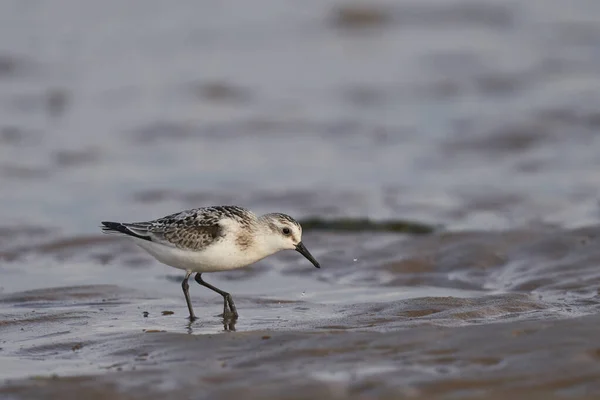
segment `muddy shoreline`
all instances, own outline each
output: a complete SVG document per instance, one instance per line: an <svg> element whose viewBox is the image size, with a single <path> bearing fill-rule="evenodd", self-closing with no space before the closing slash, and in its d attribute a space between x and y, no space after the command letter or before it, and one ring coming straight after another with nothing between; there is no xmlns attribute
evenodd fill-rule
<svg viewBox="0 0 600 400"><path fill-rule="evenodd" d="M4 381L0 394L23 398L110 396L114 398L161 398L166 395L190 398L223 398L243 395L252 398L302 398L315 394L328 398L351 398L400 396L408 398L450 398L461 396L543 396L571 395L583 399L600 390L600 347L588 339L596 335L599 319L597 315L562 319L545 319L451 327L439 325L426 317L406 317L399 314L398 309L412 308L410 304L391 303L368 307L356 305L361 324L350 316L338 319L335 326L314 327L331 321L311 321L310 326L302 327L302 321L281 329L252 330L211 334L189 334L173 326L165 332L154 330L143 332L89 333L83 342L55 339L51 345L25 346L19 350L22 358L35 358L85 365L76 378L70 374L41 374L29 379L9 379ZM81 323L81 316L58 314L44 320L45 326ZM414 320L417 326L389 329L382 328L380 320L380 319ZM39 328L41 320L30 319L17 324L29 332Z"/></svg>
<svg viewBox="0 0 600 400"><path fill-rule="evenodd" d="M452 398L456 396L557 396L570 393L580 399L600 391L600 342L597 335L600 311L600 296L592 280L577 289L565 277L595 271L599 226L568 231L552 229L505 232L445 232L422 236L374 234L371 243L365 241L362 233L307 233L309 243L319 237L316 254L326 249L334 254L354 240L370 266L368 280L360 263L326 260L327 269L315 272L290 256L280 255L272 264L292 263L276 272L258 265L240 276L210 274L234 295L241 317L233 326L220 318L221 300L195 286L190 289L199 320L189 324L177 274L150 259L130 266L121 262L138 248L112 240L87 240L42 246L43 251L15 258L2 269L4 274L30 275L19 268L23 261L56 259L61 264L36 270L40 288L1 294L0 299L0 373L3 380L0 393L18 399L52 396L131 398L177 396L196 398L221 398L244 395L253 398L303 398L313 394L326 398L403 397L418 398ZM562 260L559 270L545 267L547 282L539 281L540 271L519 271L511 260L518 256L524 262L546 256L552 247L554 261ZM44 288L45 277L64 274L56 282L74 279L74 270L78 285ZM103 267L92 261L105 251L114 255ZM105 270L93 279L106 284L88 284L90 271ZM369 262L369 253L377 254L381 263ZM382 261L389 252L396 260ZM121 276L108 283L118 270Z"/></svg>

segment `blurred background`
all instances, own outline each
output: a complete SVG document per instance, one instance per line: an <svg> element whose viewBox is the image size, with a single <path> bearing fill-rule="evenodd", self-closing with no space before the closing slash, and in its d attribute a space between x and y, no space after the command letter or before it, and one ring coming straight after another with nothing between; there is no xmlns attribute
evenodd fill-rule
<svg viewBox="0 0 600 400"><path fill-rule="evenodd" d="M197 387L230 398L265 384L281 395L282 381L300 385L296 394L330 393L333 382L343 398L371 392L431 396L521 389L529 393L586 395L600 392L600 345L597 332L600 315L600 237L598 200L600 171L600 0L256 0L156 1L5 0L0 2L0 379L32 376L98 374L96 382L127 383L126 395L160 396L160 389ZM136 221L157 218L187 208L233 203L261 213L279 211L301 219L369 218L375 221L410 220L438 230L421 236L384 232L319 232L305 228L304 242L325 268L317 270L295 254L277 254L248 269L212 275L208 281L232 293L241 315L237 348L221 334L225 328L216 316L222 300L193 285L192 296L201 323L186 327L180 273L153 260L128 242L100 235L101 220ZM74 393L68 383L52 381L42 389L28 382L14 393L1 384L0 391L30 398L34 390ZM145 367L161 370L160 379L140 373ZM272 336L279 339L277 350L262 350ZM165 330L174 336L140 334ZM130 375L105 375L119 369Z"/></svg>
<svg viewBox="0 0 600 400"><path fill-rule="evenodd" d="M0 4L0 211L4 223L41 225L71 232L96 232L98 220L146 219L188 207L234 202L261 211L280 210L295 215L403 217L455 228L503 228L540 221L572 226L597 220L598 169L600 57L600 4L593 0L517 0L334 1L181 1L175 5L160 1L126 2L4 1Z"/></svg>

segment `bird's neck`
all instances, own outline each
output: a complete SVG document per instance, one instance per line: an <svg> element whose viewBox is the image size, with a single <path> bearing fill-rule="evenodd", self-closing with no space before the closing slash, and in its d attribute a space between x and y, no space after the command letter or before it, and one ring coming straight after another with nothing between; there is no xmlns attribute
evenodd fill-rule
<svg viewBox="0 0 600 400"><path fill-rule="evenodd" d="M278 243L273 240L273 230L267 225L263 224L259 224L254 234L253 238L254 242L253 245L256 253L262 258L266 257L279 251Z"/></svg>

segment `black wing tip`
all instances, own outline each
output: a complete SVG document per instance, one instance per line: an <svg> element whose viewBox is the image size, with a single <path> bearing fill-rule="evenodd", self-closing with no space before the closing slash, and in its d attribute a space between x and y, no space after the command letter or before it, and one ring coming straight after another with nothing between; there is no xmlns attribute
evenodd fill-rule
<svg viewBox="0 0 600 400"><path fill-rule="evenodd" d="M127 234L129 234L129 230L122 224L118 222L104 221L101 222L102 226L101 227L104 232L112 232L110 231L117 232Z"/></svg>
<svg viewBox="0 0 600 400"><path fill-rule="evenodd" d="M143 236L136 233L131 230L126 226L123 223L107 221L101 221L103 232L117 232L137 238L150 241L152 239L148 236Z"/></svg>

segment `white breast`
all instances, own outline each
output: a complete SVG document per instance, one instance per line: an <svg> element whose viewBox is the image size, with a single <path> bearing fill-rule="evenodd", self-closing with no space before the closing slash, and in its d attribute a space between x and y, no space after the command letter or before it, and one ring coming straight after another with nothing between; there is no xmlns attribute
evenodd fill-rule
<svg viewBox="0 0 600 400"><path fill-rule="evenodd" d="M197 272L214 272L228 270L245 267L264 258L270 254L264 252L257 246L252 246L243 251L234 243L232 235L228 235L220 241L215 243L200 251L194 251L184 250L150 241L133 238L134 242L147 251L159 261L165 264L179 269Z"/></svg>

